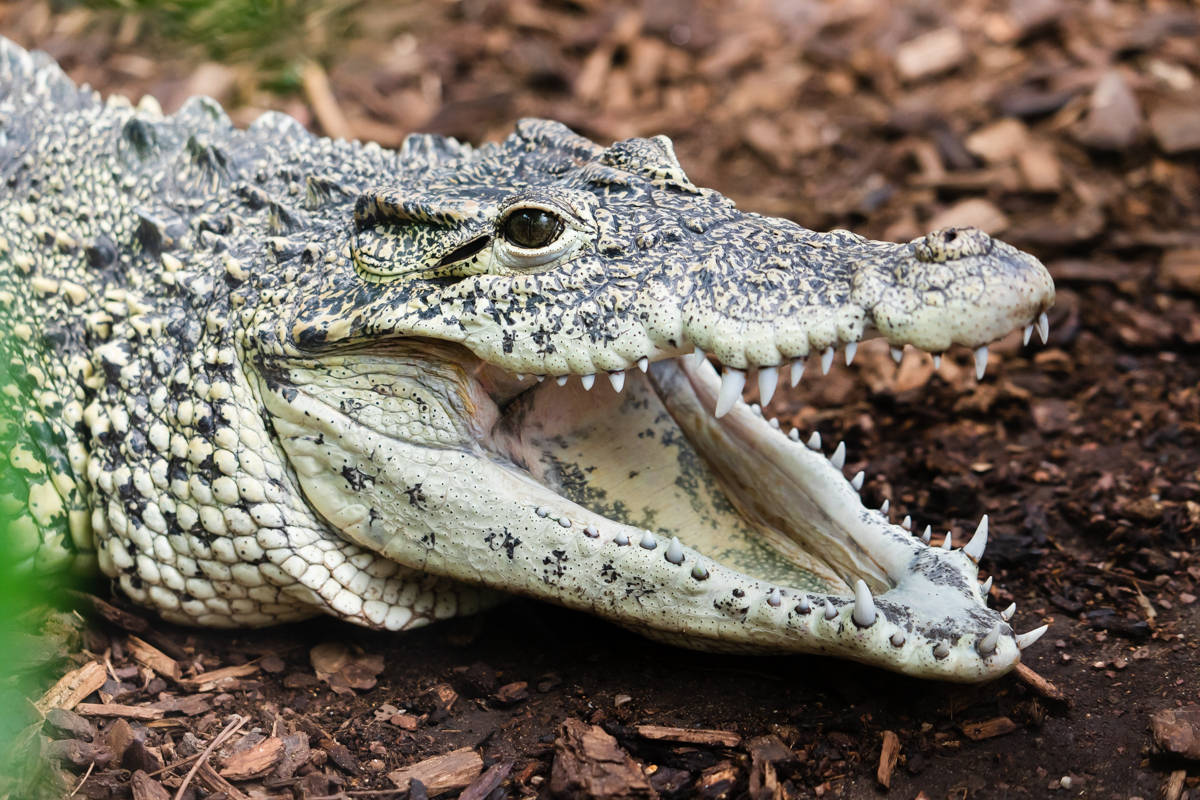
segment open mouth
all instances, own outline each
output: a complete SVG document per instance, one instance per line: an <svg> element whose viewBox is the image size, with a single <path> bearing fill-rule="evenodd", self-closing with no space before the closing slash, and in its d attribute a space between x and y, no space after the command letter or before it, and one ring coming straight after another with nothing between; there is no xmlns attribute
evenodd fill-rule
<svg viewBox="0 0 1200 800"><path fill-rule="evenodd" d="M480 360L456 345L403 339L392 352L352 353L287 370L285 382L295 393L276 387L265 394L292 464L319 462L299 475L308 500L343 536L408 567L601 613L644 634L686 646L747 652L820 652L948 680L979 680L1006 672L1045 627L1018 636L1008 624L1015 607L997 611L986 606L990 581L979 583L977 566L987 541L987 518L961 545L889 520L888 508L866 508L860 496L863 474L845 475L845 446L822 442L819 434L786 429L741 398L747 373L725 368L723 377L703 353L640 363L627 371L555 378L515 375ZM387 410L378 411L380 396L416 401L428 426L439 427L444 450L411 444L432 438L401 426L386 427ZM780 378L777 368L753 373L767 399ZM347 512L347 469L361 476L352 485L356 504ZM830 367L830 351L815 358L811 370ZM987 362L985 346L975 353L980 373ZM1045 338L1045 314L1036 325Z"/></svg>

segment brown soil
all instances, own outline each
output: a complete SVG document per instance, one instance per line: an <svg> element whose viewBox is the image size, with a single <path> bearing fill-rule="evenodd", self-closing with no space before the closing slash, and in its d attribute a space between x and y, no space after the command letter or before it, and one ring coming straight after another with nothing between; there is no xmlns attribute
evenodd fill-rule
<svg viewBox="0 0 1200 800"><path fill-rule="evenodd" d="M527 797L562 790L604 737L569 718L599 725L617 741L604 770L619 797L874 797L882 744L895 736L900 750L889 793L895 797L1197 796L1200 766L1153 754L1147 725L1153 711L1200 702L1200 556L1200 82L1200 15L1184 3L1080 4L1052 0L924 2L911 9L866 3L654 2L608 6L595 0L479 2L364 5L343 12L351 39L330 44L313 25L300 38L324 59L291 97L267 93L250 66L207 64L198 48L167 47L144 23L31 2L0 5L0 32L54 54L76 78L108 92L154 93L169 110L196 91L215 95L244 123L266 107L280 107L314 128L397 144L408 130L432 130L475 140L503 135L521 115L553 116L600 140L666 132L695 182L721 189L747 208L791 217L817 229L847 227L876 238L905 239L944 224L976 224L1043 258L1060 287L1048 345L1023 347L1015 335L996 347L984 382L974 381L967 353L951 353L939 373L912 351L897 371L884 348L864 347L857 362L774 403L781 416L847 444L850 470L867 470L866 497L961 537L987 512L993 532L983 568L995 576L994 607L1016 601L1019 631L1050 623L1050 633L1026 654L1026 664L1065 695L1060 701L1013 675L977 688L922 682L820 657L758 658L698 654L654 644L584 615L524 601L400 637L370 633L326 621L259 632L196 632L151 621L140 633L167 661L127 638L143 621L95 614L59 674L99 656L111 667L106 685L85 701L160 708L160 720L103 716L91 705L79 731L53 730L67 785L92 798L173 796L193 762L145 777L207 746L236 713L248 720L190 781L184 797L217 797L223 770L229 797L402 797L388 773L433 756L471 748L452 795L493 764L500 789L477 782L463 797ZM206 687L203 672L249 663L245 673ZM686 728L656 740L645 724Z"/></svg>

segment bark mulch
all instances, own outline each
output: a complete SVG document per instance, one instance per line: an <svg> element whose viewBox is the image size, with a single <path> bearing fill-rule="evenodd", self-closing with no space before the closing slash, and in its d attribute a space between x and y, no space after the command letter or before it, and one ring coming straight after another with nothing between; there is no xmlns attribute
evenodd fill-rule
<svg viewBox="0 0 1200 800"><path fill-rule="evenodd" d="M1020 671L983 687L928 683L817 657L762 658L698 654L654 644L586 616L523 601L404 636L386 636L324 621L264 631L196 631L166 625L101 593L76 597L76 613L52 614L38 646L54 672L27 713L56 792L90 798L549 798L1018 797L1200 797L1200 557L1200 14L1185 2L1074 3L1063 0L929 0L920 4L551 0L311 4L279 35L292 51L242 49L212 61L213 47L181 46L143 18L26 1L0 5L0 32L53 53L75 77L107 92L154 93L170 111L191 93L213 94L242 123L273 106L319 131L398 144L409 130L437 131L476 141L505 135L520 116L553 116L600 140L665 132L694 180L729 194L745 208L791 217L813 228L847 227L872 237L905 240L942 225L974 224L1040 256L1060 287L1047 344L1023 346L1017 334L994 346L986 379L976 382L968 352L949 352L940 370L912 351L896 368L884 347L864 345L856 361L775 400L771 413L847 445L847 471L866 470L866 498L962 537L987 512L993 536L984 563L996 608L1016 601L1018 630L1051 625Z"/></svg>

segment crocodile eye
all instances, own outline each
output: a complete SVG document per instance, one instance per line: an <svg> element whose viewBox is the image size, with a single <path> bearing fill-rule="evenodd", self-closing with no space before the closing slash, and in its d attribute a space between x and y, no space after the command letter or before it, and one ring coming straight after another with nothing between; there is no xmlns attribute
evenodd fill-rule
<svg viewBox="0 0 1200 800"><path fill-rule="evenodd" d="M501 233L504 239L517 247L532 250L544 248L555 242L562 234L566 226L561 217L544 209L527 207L515 209L506 216L501 226Z"/></svg>

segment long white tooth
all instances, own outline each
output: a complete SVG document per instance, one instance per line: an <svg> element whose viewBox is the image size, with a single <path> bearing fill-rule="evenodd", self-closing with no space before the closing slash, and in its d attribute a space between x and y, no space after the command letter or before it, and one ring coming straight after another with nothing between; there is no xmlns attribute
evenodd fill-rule
<svg viewBox="0 0 1200 800"><path fill-rule="evenodd" d="M988 517L985 513L981 519L975 532L970 540L962 549L963 553L977 563L981 560L987 544L988 536Z"/></svg>
<svg viewBox="0 0 1200 800"><path fill-rule="evenodd" d="M827 375L831 368L834 355L834 349L830 346L825 349L821 356L821 363L822 373Z"/></svg>
<svg viewBox="0 0 1200 800"><path fill-rule="evenodd" d="M876 608L868 588L864 581L859 579L855 586L855 601L852 618L857 625L864 628L873 625L876 619Z"/></svg>
<svg viewBox="0 0 1200 800"><path fill-rule="evenodd" d="M843 468L845 463L846 452L844 442L839 442L839 443L834 452L829 459L831 464L839 470Z"/></svg>
<svg viewBox="0 0 1200 800"><path fill-rule="evenodd" d="M906 515L901 522L901 526L907 530L912 531L912 520L910 515Z"/></svg>
<svg viewBox="0 0 1200 800"><path fill-rule="evenodd" d="M706 567L700 564L695 564L692 569L691 574L692 578L696 580L704 580L709 577L709 573Z"/></svg>
<svg viewBox="0 0 1200 800"><path fill-rule="evenodd" d="M629 546L629 539L627 533L623 531L619 531L612 541L618 546Z"/></svg>
<svg viewBox="0 0 1200 800"><path fill-rule="evenodd" d="M818 431L814 431L810 436L806 443L809 448L815 451L821 450L821 437Z"/></svg>
<svg viewBox="0 0 1200 800"><path fill-rule="evenodd" d="M941 548L945 550L950 550L952 547L952 532L948 530L946 533L941 545Z"/></svg>
<svg viewBox="0 0 1200 800"><path fill-rule="evenodd" d="M859 472L854 475L850 482L852 487L857 491L861 491L865 480L865 476L864 472L860 470Z"/></svg>
<svg viewBox="0 0 1200 800"><path fill-rule="evenodd" d="M715 411L715 417L719 418L725 415L741 397L745 385L746 375L744 371L733 368L726 367L722 374L721 385Z"/></svg>
<svg viewBox="0 0 1200 800"><path fill-rule="evenodd" d="M773 607L779 607L782 602L782 596L780 590L777 588L773 588L769 594L767 600L768 604Z"/></svg>
<svg viewBox="0 0 1200 800"><path fill-rule="evenodd" d="M811 610L811 605L807 595L801 595L799 600L795 608L796 611L801 614L808 614Z"/></svg>
<svg viewBox="0 0 1200 800"><path fill-rule="evenodd" d="M664 555L667 561L677 565L682 564L684 557L682 546L677 537L673 537Z"/></svg>
<svg viewBox="0 0 1200 800"><path fill-rule="evenodd" d="M764 406L770 403L778 383L778 367L770 366L768 367L760 367L758 373L758 384L760 399L760 403Z"/></svg>
<svg viewBox="0 0 1200 800"><path fill-rule="evenodd" d="M778 418L773 417L768 420L768 424L774 429L779 430L780 428L780 424Z"/></svg>
<svg viewBox="0 0 1200 800"><path fill-rule="evenodd" d="M891 356L895 363L899 364L903 361L904 352L903 348L893 346L890 349Z"/></svg>
<svg viewBox="0 0 1200 800"><path fill-rule="evenodd" d="M654 550L657 546L657 541L653 534L648 530L645 530L639 543L641 547L648 550Z"/></svg>
<svg viewBox="0 0 1200 800"><path fill-rule="evenodd" d="M800 431L796 428L792 428L788 435L789 439L795 442L799 442L800 438Z"/></svg>
<svg viewBox="0 0 1200 800"><path fill-rule="evenodd" d="M981 585L981 594L986 600L990 593L990 589L992 588L994 577L990 575Z"/></svg>
<svg viewBox="0 0 1200 800"><path fill-rule="evenodd" d="M562 375L555 378L555 380L558 386L565 386L568 380L569 376L567 375Z"/></svg>
<svg viewBox="0 0 1200 800"><path fill-rule="evenodd" d="M759 404L755 403L750 405L751 411L757 416L763 417L762 408Z"/></svg>
<svg viewBox="0 0 1200 800"><path fill-rule="evenodd" d="M1049 321L1046 313L1042 311L1037 320L1036 325L1039 336L1043 344L1047 344L1049 333Z"/></svg>
<svg viewBox="0 0 1200 800"><path fill-rule="evenodd" d="M1030 324L1025 326L1023 330L1023 345L1028 345L1031 339L1034 328L1034 324Z"/></svg>
<svg viewBox="0 0 1200 800"><path fill-rule="evenodd" d="M926 544L930 543L932 534L931 525L927 525L922 534L920 538Z"/></svg>
<svg viewBox="0 0 1200 800"><path fill-rule="evenodd" d="M803 360L797 359L791 362L790 369L790 384L793 388L801 381L805 368L805 363Z"/></svg>
<svg viewBox="0 0 1200 800"><path fill-rule="evenodd" d="M999 622L978 642L977 649L980 655L986 656L995 652L998 643L1001 630Z"/></svg>
<svg viewBox="0 0 1200 800"><path fill-rule="evenodd" d="M1013 602L1005 609L999 612L1002 619L1007 622L1012 618L1015 613L1017 607L1015 602Z"/></svg>
<svg viewBox="0 0 1200 800"><path fill-rule="evenodd" d="M986 370L989 355L987 346L984 345L977 348L974 353L975 361L975 369L978 380L982 380Z"/></svg>
<svg viewBox="0 0 1200 800"><path fill-rule="evenodd" d="M890 509L890 499L885 499L881 505L879 510L882 514L887 515Z"/></svg>
<svg viewBox="0 0 1200 800"><path fill-rule="evenodd" d="M642 357L637 360L637 366L643 373L647 372L649 363L648 357Z"/></svg>
<svg viewBox="0 0 1200 800"><path fill-rule="evenodd" d="M828 620L833 620L838 616L838 612L835 606L827 599L826 600L824 606L824 617Z"/></svg>
<svg viewBox="0 0 1200 800"><path fill-rule="evenodd" d="M692 355L693 363L693 367L697 367L706 360L706 354L698 347L696 347Z"/></svg>
<svg viewBox="0 0 1200 800"><path fill-rule="evenodd" d="M609 379L614 391L620 393L623 389L625 381L625 371L616 371L614 372L609 372L608 375Z"/></svg>
<svg viewBox="0 0 1200 800"><path fill-rule="evenodd" d="M581 383L585 391L590 391L595 382L595 374L581 375Z"/></svg>
<svg viewBox="0 0 1200 800"><path fill-rule="evenodd" d="M1048 625L1044 625L1023 634L1017 634L1015 637L1016 645L1021 650L1026 649L1043 636L1048 629Z"/></svg>
<svg viewBox="0 0 1200 800"><path fill-rule="evenodd" d="M942 357L941 354L934 354L932 357L935 370L936 371L940 370L942 361Z"/></svg>
<svg viewBox="0 0 1200 800"><path fill-rule="evenodd" d="M852 341L846 345L845 352L845 362L847 366L851 365L857 353L858 343L857 341Z"/></svg>

